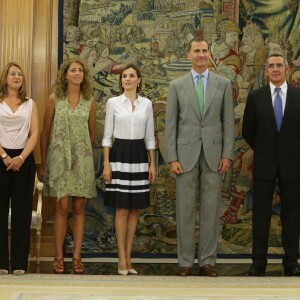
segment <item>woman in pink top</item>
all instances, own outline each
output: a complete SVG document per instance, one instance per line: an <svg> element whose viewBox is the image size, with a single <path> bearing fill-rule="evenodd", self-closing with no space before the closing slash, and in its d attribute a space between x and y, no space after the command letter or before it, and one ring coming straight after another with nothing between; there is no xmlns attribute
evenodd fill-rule
<svg viewBox="0 0 300 300"><path fill-rule="evenodd" d="M30 231L35 173L35 164L32 152L37 142L38 132L38 123L37 108L35 102L26 96L26 83L24 75L20 66L16 63L11 62L6 65L0 77L0 178L1 185L0 200L0 275L8 274L10 269L14 275L23 275L27 270L30 247ZM8 237L8 226L9 204L11 201L11 250L9 256Z"/></svg>

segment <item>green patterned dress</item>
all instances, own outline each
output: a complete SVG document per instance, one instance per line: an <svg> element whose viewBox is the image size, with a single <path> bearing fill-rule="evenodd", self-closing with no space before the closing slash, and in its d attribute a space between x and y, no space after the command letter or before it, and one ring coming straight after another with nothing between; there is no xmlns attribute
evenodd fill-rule
<svg viewBox="0 0 300 300"><path fill-rule="evenodd" d="M74 196L90 198L96 196L96 189L92 149L89 132L88 123L91 104L91 100L87 101L81 97L77 106L74 110L69 104L67 99L55 99L55 113L52 125L49 144L47 151L46 166L46 170L44 182L44 190L45 196L60 198L66 196Z"/></svg>

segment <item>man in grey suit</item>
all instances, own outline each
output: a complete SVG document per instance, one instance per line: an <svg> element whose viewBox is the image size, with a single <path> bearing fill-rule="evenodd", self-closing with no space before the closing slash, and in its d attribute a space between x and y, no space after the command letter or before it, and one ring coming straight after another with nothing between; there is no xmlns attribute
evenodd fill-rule
<svg viewBox="0 0 300 300"><path fill-rule="evenodd" d="M176 214L179 276L190 276L195 256L195 233L197 196L200 195L199 209L200 213L200 238L198 248L199 275L217 277L214 267L216 262L219 227L219 209L221 198L221 189L222 175L229 169L233 154L235 136L232 91L230 80L215 74L208 70L210 55L207 41L195 38L187 45L187 58L192 62L192 70L187 74L170 82L167 103L166 128L166 139L167 157L170 168L170 172L176 175Z"/></svg>

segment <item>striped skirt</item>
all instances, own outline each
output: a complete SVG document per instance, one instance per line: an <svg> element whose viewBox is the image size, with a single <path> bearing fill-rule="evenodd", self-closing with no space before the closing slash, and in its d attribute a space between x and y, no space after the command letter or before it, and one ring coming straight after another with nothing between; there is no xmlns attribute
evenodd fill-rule
<svg viewBox="0 0 300 300"><path fill-rule="evenodd" d="M110 207L132 209L143 209L149 207L150 203L150 192L148 166L148 153L143 139L135 140L115 139L114 143L110 151L110 163L112 170L112 180L110 184L106 184L105 190L104 205Z"/></svg>

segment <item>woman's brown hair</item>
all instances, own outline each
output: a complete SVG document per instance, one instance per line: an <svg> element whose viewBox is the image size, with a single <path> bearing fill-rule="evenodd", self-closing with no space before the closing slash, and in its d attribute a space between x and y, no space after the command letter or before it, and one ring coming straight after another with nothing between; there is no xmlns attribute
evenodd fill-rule
<svg viewBox="0 0 300 300"><path fill-rule="evenodd" d="M83 80L80 87L82 95L85 100L90 100L91 96L93 95L91 74L90 70L85 61L81 59L78 57L74 57L64 60L60 67L56 81L53 88L54 93L57 98L62 99L66 97L67 93L68 82L66 80L66 75L69 68L72 63L78 63L82 66L84 75Z"/></svg>
<svg viewBox="0 0 300 300"><path fill-rule="evenodd" d="M22 84L19 90L19 97L21 101L21 103L26 101L30 98L26 97L27 90L26 89L26 81L25 76L20 65L17 63L13 62L9 62L4 68L1 74L0 81L0 102L2 102L7 95L8 90L7 89L7 78L9 71L10 68L14 66L20 69L20 70L22 74Z"/></svg>

